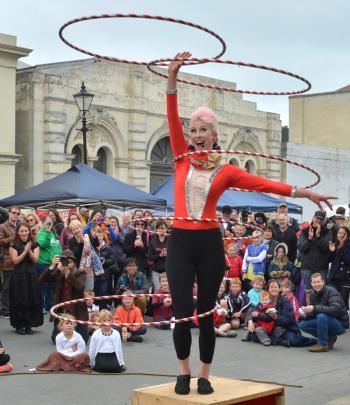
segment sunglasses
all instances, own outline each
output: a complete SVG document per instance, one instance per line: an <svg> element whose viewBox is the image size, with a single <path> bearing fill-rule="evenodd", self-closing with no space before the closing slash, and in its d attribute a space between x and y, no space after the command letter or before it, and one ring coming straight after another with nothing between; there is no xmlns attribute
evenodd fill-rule
<svg viewBox="0 0 350 405"><path fill-rule="evenodd" d="M16 212L11 211L11 214L15 215L19 215L22 213L15 211Z"/></svg>

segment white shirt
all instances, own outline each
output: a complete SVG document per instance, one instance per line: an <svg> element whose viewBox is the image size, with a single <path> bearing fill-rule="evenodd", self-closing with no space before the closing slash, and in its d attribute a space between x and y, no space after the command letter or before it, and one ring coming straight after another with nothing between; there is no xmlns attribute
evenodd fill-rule
<svg viewBox="0 0 350 405"><path fill-rule="evenodd" d="M59 333L56 337L56 348L57 352L58 352L69 357L73 357L85 352L86 346L84 341L81 335L75 331L73 331L73 335L69 340L65 337L63 332ZM75 347L76 345L77 350L73 351L73 347Z"/></svg>
<svg viewBox="0 0 350 405"><path fill-rule="evenodd" d="M108 336L103 335L100 329L97 329L93 334L91 338L89 350L90 364L94 368L96 355L100 352L104 353L106 352L101 350L106 349L106 347L110 347L108 342L111 342L113 347L112 350L108 349L108 353L115 352L117 357L117 358L120 365L125 365L123 357L121 340L119 332L112 328L112 335Z"/></svg>

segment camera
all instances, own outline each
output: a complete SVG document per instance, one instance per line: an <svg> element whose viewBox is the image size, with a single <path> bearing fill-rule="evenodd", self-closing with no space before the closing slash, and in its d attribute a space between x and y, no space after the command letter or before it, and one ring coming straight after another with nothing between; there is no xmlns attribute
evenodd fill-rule
<svg viewBox="0 0 350 405"><path fill-rule="evenodd" d="M59 256L61 264L65 267L68 266L68 257L66 256Z"/></svg>

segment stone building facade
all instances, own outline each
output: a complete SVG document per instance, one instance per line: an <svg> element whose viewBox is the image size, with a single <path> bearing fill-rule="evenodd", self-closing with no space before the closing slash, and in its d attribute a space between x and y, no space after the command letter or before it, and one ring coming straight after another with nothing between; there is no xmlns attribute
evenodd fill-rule
<svg viewBox="0 0 350 405"><path fill-rule="evenodd" d="M73 94L78 92L83 80L88 91L95 94L87 119L88 131L88 163L112 176L146 191L152 191L172 173L172 157L168 134L165 100L165 80L149 72L146 67L86 59L75 61L48 64L17 70L16 108L16 153L21 156L16 175L16 193L63 172L80 159L83 150L82 145L81 122ZM256 110L256 103L244 100L240 94L212 90L179 84L179 111L187 135L190 113L199 106L206 105L218 113L221 147L225 149L240 149L280 155L281 133L281 122L278 114ZM278 162L238 155L227 155L227 161L259 175L280 180L281 168ZM227 86L236 84L183 73L184 78Z"/></svg>
<svg viewBox="0 0 350 405"><path fill-rule="evenodd" d="M289 136L289 141L286 145L286 156L290 159L303 163L315 169L321 175L321 182L313 190L320 193L339 197L332 203L347 206L350 202L350 183L349 179L350 167L350 85L336 91L295 96L289 98L290 125ZM316 177L304 171L287 165L285 182L302 186L313 182ZM317 206L308 201L303 201L304 217L307 221L311 218Z"/></svg>
<svg viewBox="0 0 350 405"><path fill-rule="evenodd" d="M0 123L1 121L0 138L0 198L11 195L15 192L15 172L16 166L19 162L20 158L16 152L15 139L15 115L16 101L15 97L16 93L16 69L19 58L27 56L31 51L30 49L18 47L16 37L0 33L0 87L1 91L0 104Z"/></svg>

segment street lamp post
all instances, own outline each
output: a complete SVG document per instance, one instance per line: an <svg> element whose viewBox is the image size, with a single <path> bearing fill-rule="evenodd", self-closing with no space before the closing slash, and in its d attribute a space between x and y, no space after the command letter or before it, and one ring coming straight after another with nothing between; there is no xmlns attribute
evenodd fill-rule
<svg viewBox="0 0 350 405"><path fill-rule="evenodd" d="M84 164L87 164L87 132L89 131L86 124L86 115L90 108L94 95L94 94L87 92L84 82L82 82L81 88L79 93L74 94L73 96L81 114L82 118L82 128L78 129L78 130L82 131L83 135L83 160Z"/></svg>

